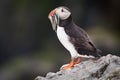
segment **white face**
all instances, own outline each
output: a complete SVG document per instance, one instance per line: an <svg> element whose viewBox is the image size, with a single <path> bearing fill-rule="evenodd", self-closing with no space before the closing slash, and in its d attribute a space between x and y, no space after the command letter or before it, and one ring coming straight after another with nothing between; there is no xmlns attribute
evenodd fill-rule
<svg viewBox="0 0 120 80"><path fill-rule="evenodd" d="M68 19L66 18L70 17L71 13L69 10L64 7L59 7L54 9L49 13L48 17L50 20L54 31L55 29L55 32L58 25L59 25L59 21L60 19L63 20Z"/></svg>
<svg viewBox="0 0 120 80"><path fill-rule="evenodd" d="M64 20L68 18L71 14L68 10L63 7L58 7L57 9L56 7L56 12L55 12L58 17L62 20Z"/></svg>

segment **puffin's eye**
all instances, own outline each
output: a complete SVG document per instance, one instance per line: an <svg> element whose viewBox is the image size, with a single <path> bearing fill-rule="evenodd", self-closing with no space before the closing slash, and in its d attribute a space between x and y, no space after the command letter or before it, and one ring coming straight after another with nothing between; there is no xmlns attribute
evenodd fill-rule
<svg viewBox="0 0 120 80"><path fill-rule="evenodd" d="M63 8L61 11L62 12L64 12Z"/></svg>

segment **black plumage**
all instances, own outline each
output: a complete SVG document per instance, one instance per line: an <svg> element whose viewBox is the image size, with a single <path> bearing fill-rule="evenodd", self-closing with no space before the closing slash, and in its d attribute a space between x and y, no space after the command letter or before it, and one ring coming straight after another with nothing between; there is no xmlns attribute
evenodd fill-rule
<svg viewBox="0 0 120 80"><path fill-rule="evenodd" d="M66 33L69 37L69 41L73 44L75 48L80 55L85 55L90 56L91 55L95 57L100 57L100 54L99 54L101 51L95 47L95 46L91 40L86 32L81 28L74 23L72 19L72 18L71 14L67 19L63 20L60 20L59 22L59 26L64 27Z"/></svg>

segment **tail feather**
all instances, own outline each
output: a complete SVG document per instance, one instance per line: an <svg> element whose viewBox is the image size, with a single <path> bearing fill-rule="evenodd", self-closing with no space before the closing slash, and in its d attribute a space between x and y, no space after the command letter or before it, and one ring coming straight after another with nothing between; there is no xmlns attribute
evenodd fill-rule
<svg viewBox="0 0 120 80"><path fill-rule="evenodd" d="M96 49L96 51L97 57L101 57L100 53L102 53L102 51L98 49Z"/></svg>

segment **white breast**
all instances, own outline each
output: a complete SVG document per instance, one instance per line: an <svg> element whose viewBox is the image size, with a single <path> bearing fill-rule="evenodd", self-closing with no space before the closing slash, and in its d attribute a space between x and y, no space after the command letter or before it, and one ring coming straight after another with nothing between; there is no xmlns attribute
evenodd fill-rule
<svg viewBox="0 0 120 80"><path fill-rule="evenodd" d="M78 54L73 45L69 40L69 36L65 33L64 27L59 27L58 25L57 30L57 36L59 40L66 49L70 52L72 57L78 57Z"/></svg>

